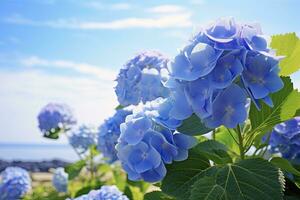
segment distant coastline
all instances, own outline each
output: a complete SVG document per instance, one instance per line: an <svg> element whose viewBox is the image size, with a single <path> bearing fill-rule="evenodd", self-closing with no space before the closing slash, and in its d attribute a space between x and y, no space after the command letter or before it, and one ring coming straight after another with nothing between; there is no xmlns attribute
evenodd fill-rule
<svg viewBox="0 0 300 200"><path fill-rule="evenodd" d="M60 160L42 161L35 161L37 162L31 161L8 161L0 160L0 172L4 170L6 167L10 167L12 166L17 167L21 167L31 172L50 172L48 171L52 168L64 167L70 163Z"/></svg>
<svg viewBox="0 0 300 200"><path fill-rule="evenodd" d="M33 147L42 148L46 148L48 147L53 148L57 147L55 148L69 148L69 144L59 144L45 143L39 144L41 143L16 143L4 142L0 142L0 148L6 147L5 148L23 147L28 147L35 148Z"/></svg>
<svg viewBox="0 0 300 200"><path fill-rule="evenodd" d="M50 144L44 143L40 144L34 143L7 143L4 142L0 143L0 160L10 161L32 161L37 162L45 160L62 160L68 162L72 162L77 160L78 158L76 154L71 147L67 144Z"/></svg>

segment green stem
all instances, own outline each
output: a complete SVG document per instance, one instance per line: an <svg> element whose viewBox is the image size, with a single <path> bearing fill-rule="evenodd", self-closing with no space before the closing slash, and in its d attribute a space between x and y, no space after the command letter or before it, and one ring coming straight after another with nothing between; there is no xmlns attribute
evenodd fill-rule
<svg viewBox="0 0 300 200"><path fill-rule="evenodd" d="M238 125L236 129L237 131L239 143L238 146L239 146L240 154L241 159L244 159L245 155L245 153L243 143L243 139L240 125Z"/></svg>
<svg viewBox="0 0 300 200"><path fill-rule="evenodd" d="M91 178L94 179L94 156L92 151L90 149L90 168Z"/></svg>
<svg viewBox="0 0 300 200"><path fill-rule="evenodd" d="M215 128L212 133L212 139L215 140L216 140L216 133Z"/></svg>

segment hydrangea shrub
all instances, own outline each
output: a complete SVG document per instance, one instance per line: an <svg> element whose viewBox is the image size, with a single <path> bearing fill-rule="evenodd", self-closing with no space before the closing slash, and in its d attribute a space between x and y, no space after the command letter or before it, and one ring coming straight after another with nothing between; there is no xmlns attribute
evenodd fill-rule
<svg viewBox="0 0 300 200"><path fill-rule="evenodd" d="M31 179L29 173L25 170L21 168L17 167L8 167L1 173L0 178L0 199L3 200L14 200L22 198L31 188Z"/></svg>
<svg viewBox="0 0 300 200"><path fill-rule="evenodd" d="M49 103L41 109L40 113L38 114L38 118L39 128L45 137L53 139L57 139L59 137L59 133L62 131L69 130L77 122L75 118L72 110L69 106L65 104L53 103Z"/></svg>
<svg viewBox="0 0 300 200"><path fill-rule="evenodd" d="M275 35L270 40L263 33L259 24L237 22L232 18L221 18L201 28L173 58L169 59L157 52L147 51L140 53L126 63L117 75L115 91L120 105L113 116L105 120L98 130L97 149L108 159L108 163L93 163L93 157L97 152L91 151L90 155L65 168L71 181L76 181L76 176L82 173L88 181L76 193L72 192L71 196L80 199L178 199L186 200L205 199L250 199L257 200L264 199L277 200L298 198L299 193L300 177L298 141L300 118L300 92L294 88L293 82L289 76L300 68L300 40L295 34ZM92 140L85 131L74 132L73 146L86 150ZM66 128L61 125L51 125L49 130L58 130ZM116 184L119 188L106 185ZM87 169L92 173L88 174L83 169ZM155 184L148 188L150 182Z"/></svg>
<svg viewBox="0 0 300 200"><path fill-rule="evenodd" d="M92 126L85 125L81 125L72 131L69 137L69 142L73 148L74 148L80 153L85 153L91 146L96 144L97 142L97 129Z"/></svg>
<svg viewBox="0 0 300 200"><path fill-rule="evenodd" d="M276 125L271 133L270 137L270 141L269 141L272 152L277 153L281 153L283 157L289 160L295 164L300 164L300 147L299 149L300 141L300 117L295 117L295 118L288 120L277 125Z"/></svg>
<svg viewBox="0 0 300 200"><path fill-rule="evenodd" d="M243 23L237 22L232 18L221 18L202 28L160 72L162 86L168 90L168 94L145 100L140 100L135 87L139 85L135 81L139 74L136 70L128 70L129 80L124 79L121 85L118 79L119 86L131 85L130 94L116 90L118 96L128 94L128 99L137 98L131 102L124 103L122 99L118 98L120 105L126 105L142 103L133 110L133 114L127 116L125 122L120 125L121 132L116 148L118 157L130 180L137 181L155 182L162 181L161 189L164 194L180 199L223 199L258 199L258 195L266 199L282 199L285 186L284 176L281 169L300 174L296 169L282 161L274 160L268 161L264 160L268 146L257 141L278 123L288 120L296 115L296 110L300 108L300 95L298 91L293 89L293 85L289 77L280 77L280 68L283 55L276 54L276 50L282 51L287 46L276 44L276 49L272 49L267 38L257 23ZM296 160L296 150L291 150L295 144L290 139L295 135L291 132L284 136L273 133L270 139L272 148L282 153L285 158ZM197 142L189 135L202 135L211 130L212 136L211 140L199 138L201 142ZM290 153L285 156L282 151ZM296 104L291 107L291 101ZM266 182L262 177L268 177ZM252 147L257 150L251 152ZM120 74L125 72L121 69ZM276 142L281 144L276 146ZM250 188L258 192L253 192Z"/></svg>
<svg viewBox="0 0 300 200"><path fill-rule="evenodd" d="M59 168L55 169L55 171L53 175L52 182L53 185L58 192L67 192L68 188L68 175L65 171L64 168Z"/></svg>

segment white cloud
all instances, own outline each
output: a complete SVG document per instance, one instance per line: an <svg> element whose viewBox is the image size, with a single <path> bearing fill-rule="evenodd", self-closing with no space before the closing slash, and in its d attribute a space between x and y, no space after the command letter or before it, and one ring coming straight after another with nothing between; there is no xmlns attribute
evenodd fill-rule
<svg viewBox="0 0 300 200"><path fill-rule="evenodd" d="M72 61L64 60L49 60L45 59L35 56L29 56L31 57L27 57L20 60L20 64L27 66L34 67L51 67L68 69L73 70L82 74L93 76L102 80L105 80L112 81L115 79L117 72L112 70L105 69L98 66L92 65L85 63L77 63Z"/></svg>
<svg viewBox="0 0 300 200"><path fill-rule="evenodd" d="M37 122L36 117L41 107L50 102L63 102L68 104L74 108L77 118L80 123L89 123L97 125L113 113L114 108L117 104L113 88L113 81L105 81L97 79L93 79L52 75L47 74L36 70L27 70L19 72L0 71L0 78L1 82L0 87L0 127L0 138L1 142L15 142L13 143L24 142L33 143L40 142L44 143L50 141L42 138L37 126ZM64 139L59 142L66 142Z"/></svg>
<svg viewBox="0 0 300 200"><path fill-rule="evenodd" d="M7 23L25 25L41 27L72 29L93 30L110 29L115 30L119 29L138 28L183 28L192 26L191 17L191 12L180 12L178 13L171 13L166 15L162 15L154 17L138 18L124 18L116 20L108 21L83 21L76 19L61 19L45 21L38 21L25 18L19 15L15 15L5 19L4 21Z"/></svg>
<svg viewBox="0 0 300 200"><path fill-rule="evenodd" d="M177 13L181 13L186 11L186 9L184 7L176 5L168 4L164 5L161 5L154 7L148 9L148 12L160 14Z"/></svg>

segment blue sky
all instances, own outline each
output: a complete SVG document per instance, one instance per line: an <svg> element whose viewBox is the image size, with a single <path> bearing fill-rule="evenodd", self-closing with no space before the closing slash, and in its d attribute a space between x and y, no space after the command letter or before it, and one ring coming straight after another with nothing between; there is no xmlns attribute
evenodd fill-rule
<svg viewBox="0 0 300 200"><path fill-rule="evenodd" d="M113 80L122 64L136 53L142 50L158 50L171 57L175 55L177 51L197 30L200 26L220 17L233 16L239 21L248 22L260 22L264 32L269 35L288 32L295 32L300 35L300 17L299 13L300 1L296 0L232 1L187 0L183 1L175 0L128 1L102 0L5 0L0 2L0 130L0 142L50 142L41 137L37 128L36 116L42 106L50 101L66 102L73 107L80 122L98 125L104 119L113 113L113 109L117 104L113 89ZM299 86L299 76L295 76L297 80Z"/></svg>

